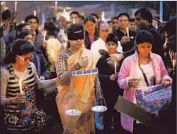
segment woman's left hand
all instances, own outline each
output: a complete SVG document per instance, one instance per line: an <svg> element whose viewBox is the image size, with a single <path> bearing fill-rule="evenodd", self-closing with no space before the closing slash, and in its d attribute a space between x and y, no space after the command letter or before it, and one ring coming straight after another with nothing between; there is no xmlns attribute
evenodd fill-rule
<svg viewBox="0 0 177 134"><path fill-rule="evenodd" d="M166 88L172 84L171 80L167 79L163 80L162 81L162 85Z"/></svg>

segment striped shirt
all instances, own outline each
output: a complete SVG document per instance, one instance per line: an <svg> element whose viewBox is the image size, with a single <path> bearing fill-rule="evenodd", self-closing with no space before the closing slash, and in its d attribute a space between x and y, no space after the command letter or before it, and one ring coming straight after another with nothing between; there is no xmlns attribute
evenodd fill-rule
<svg viewBox="0 0 177 134"><path fill-rule="evenodd" d="M2 68L1 71L1 100L4 99L14 97L19 93L20 93L19 79L23 80L22 81L22 88L25 93L25 95L28 99L29 97L29 101L32 106L33 111L34 111L38 108L36 108L35 95L35 86L37 83L38 87L46 87L51 85L54 84L53 81L49 80L46 80L45 83L40 81L36 72L36 69L33 63L30 63L27 67L26 71L17 73L14 69L12 64L7 65L7 66ZM24 117L21 113L24 108L21 107L20 104L8 104L10 105L5 105L4 110L4 121L6 125L7 123L7 129L10 130L28 130L34 127L35 127L34 120L32 117L31 120L32 123L29 125L24 124ZM21 75L19 74L22 73Z"/></svg>

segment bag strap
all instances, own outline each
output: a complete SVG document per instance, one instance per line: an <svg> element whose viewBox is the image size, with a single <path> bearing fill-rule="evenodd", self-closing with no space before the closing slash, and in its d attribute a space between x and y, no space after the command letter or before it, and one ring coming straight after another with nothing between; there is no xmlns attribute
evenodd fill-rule
<svg viewBox="0 0 177 134"><path fill-rule="evenodd" d="M139 62L139 67L143 75L145 81L147 85L148 87L149 85L146 75L140 65L140 64Z"/></svg>

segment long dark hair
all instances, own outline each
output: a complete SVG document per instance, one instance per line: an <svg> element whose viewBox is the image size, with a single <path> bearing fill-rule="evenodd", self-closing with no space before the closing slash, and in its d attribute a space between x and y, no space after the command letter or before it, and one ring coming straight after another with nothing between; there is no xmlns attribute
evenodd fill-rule
<svg viewBox="0 0 177 134"><path fill-rule="evenodd" d="M14 44L11 49L11 51L4 60L5 65L12 63L15 63L16 61L16 55L24 55L30 53L32 53L34 50L34 48L32 44L26 40L22 39L18 40L14 43Z"/></svg>

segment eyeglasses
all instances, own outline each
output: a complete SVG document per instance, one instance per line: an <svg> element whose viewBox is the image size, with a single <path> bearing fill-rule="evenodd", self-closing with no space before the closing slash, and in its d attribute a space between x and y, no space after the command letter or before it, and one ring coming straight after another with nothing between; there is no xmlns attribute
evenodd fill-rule
<svg viewBox="0 0 177 134"><path fill-rule="evenodd" d="M34 57L32 56L30 57L26 57L24 58L20 56L17 56L24 61L28 61L29 59L29 61Z"/></svg>

